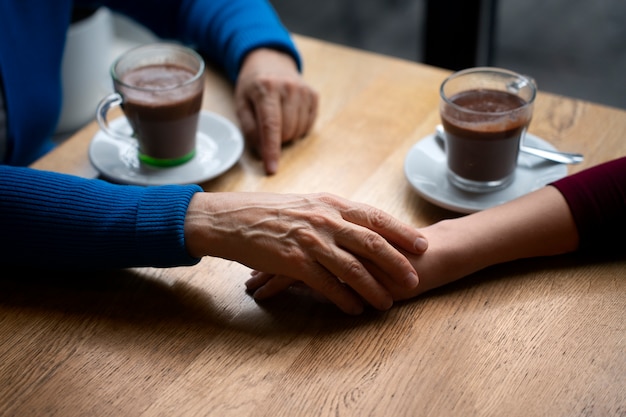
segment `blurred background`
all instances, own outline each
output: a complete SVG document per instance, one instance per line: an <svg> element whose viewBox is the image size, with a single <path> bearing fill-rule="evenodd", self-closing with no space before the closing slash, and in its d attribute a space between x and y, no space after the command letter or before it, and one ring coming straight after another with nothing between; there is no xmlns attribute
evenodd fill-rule
<svg viewBox="0 0 626 417"><path fill-rule="evenodd" d="M500 66L531 76L536 80L540 90L586 100L609 106L626 109L626 0L269 0L287 27L291 32L365 50L453 70L482 65ZM111 62L129 47L158 40L153 34L135 23L104 8L77 10L74 22L70 27L63 65L64 91L64 105L56 138L63 140L93 119L97 101L111 90L108 70Z"/></svg>
<svg viewBox="0 0 626 417"><path fill-rule="evenodd" d="M475 0L490 16L482 15L482 34L475 64L488 64L507 68L534 77L540 90L587 100L610 106L626 109L626 0ZM455 4L467 4L474 0L270 0L288 28L292 32L409 60L429 63L451 69L435 59L463 54L455 49L444 36L452 29L460 23L449 19L427 22L426 17L440 12L433 9L433 4L438 5L448 17ZM460 19L470 20L471 12L463 11ZM484 55L490 55L489 63Z"/></svg>

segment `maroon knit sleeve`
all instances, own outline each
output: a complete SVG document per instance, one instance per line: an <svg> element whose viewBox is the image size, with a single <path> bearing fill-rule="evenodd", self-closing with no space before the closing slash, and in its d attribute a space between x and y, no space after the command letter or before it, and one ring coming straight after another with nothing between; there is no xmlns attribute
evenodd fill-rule
<svg viewBox="0 0 626 417"><path fill-rule="evenodd" d="M579 233L580 242L579 250L590 252L603 252L616 250L621 253L626 253L626 247L624 243L626 238L626 156L593 167L569 176L550 184L558 189L566 199L571 211Z"/></svg>

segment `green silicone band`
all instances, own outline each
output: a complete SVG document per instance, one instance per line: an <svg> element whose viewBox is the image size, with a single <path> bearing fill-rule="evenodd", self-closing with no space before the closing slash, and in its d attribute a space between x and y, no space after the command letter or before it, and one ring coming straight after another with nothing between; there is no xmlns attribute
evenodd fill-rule
<svg viewBox="0 0 626 417"><path fill-rule="evenodd" d="M139 153L138 157L141 163L152 166L161 167L172 167L180 165L185 163L192 159L196 153L195 149L189 153L179 158L171 159L163 159L155 158Z"/></svg>

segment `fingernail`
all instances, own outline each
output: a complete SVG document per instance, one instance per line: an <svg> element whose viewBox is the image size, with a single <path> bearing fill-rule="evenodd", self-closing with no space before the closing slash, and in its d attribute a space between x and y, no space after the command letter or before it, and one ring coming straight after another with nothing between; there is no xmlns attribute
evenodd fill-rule
<svg viewBox="0 0 626 417"><path fill-rule="evenodd" d="M417 250L422 252L426 250L428 247L428 242L426 239L422 238L417 238L414 245Z"/></svg>

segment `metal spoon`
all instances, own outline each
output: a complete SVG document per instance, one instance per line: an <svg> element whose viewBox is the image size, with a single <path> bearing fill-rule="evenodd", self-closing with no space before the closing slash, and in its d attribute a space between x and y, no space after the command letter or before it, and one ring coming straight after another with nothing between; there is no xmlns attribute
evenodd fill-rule
<svg viewBox="0 0 626 417"><path fill-rule="evenodd" d="M520 146L520 151L529 154L536 156L555 162L567 164L577 164L583 161L584 158L582 154L557 151L539 148L538 148L522 144ZM442 141L444 140L444 133L442 125L437 125L436 132L437 137Z"/></svg>

